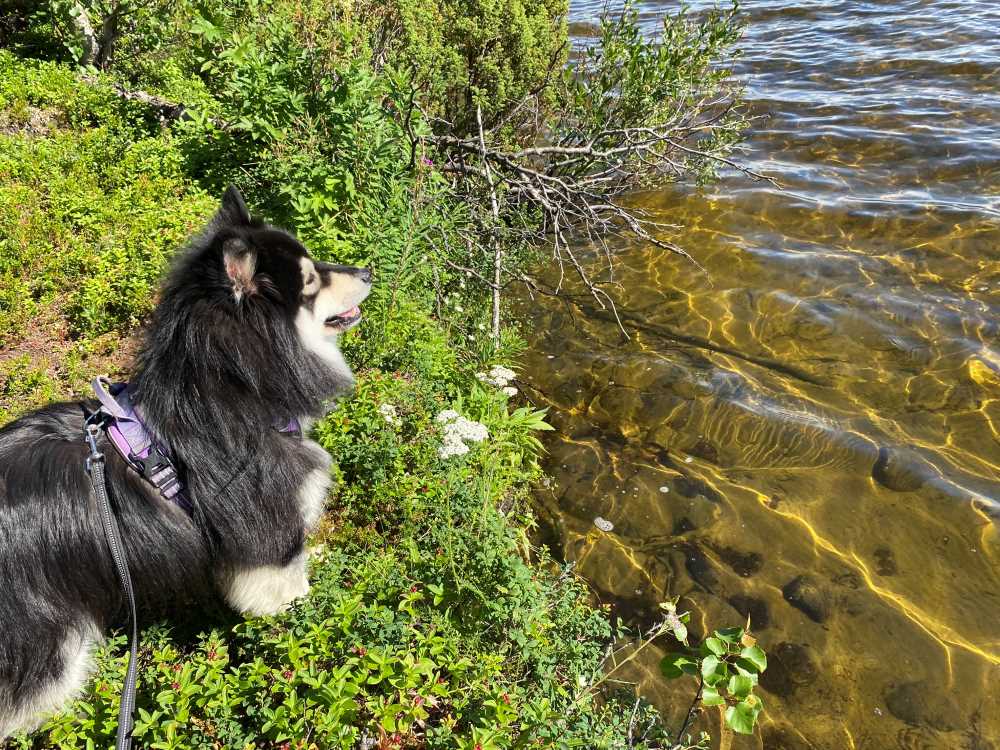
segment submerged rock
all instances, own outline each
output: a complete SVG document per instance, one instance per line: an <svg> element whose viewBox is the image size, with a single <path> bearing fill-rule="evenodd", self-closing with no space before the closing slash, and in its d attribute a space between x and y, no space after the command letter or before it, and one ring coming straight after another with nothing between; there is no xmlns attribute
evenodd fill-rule
<svg viewBox="0 0 1000 750"><path fill-rule="evenodd" d="M745 595L739 594L730 597L727 601L743 618L749 617L751 624L751 629L756 632L767 628L770 623L770 618L768 606L765 600Z"/></svg>
<svg viewBox="0 0 1000 750"><path fill-rule="evenodd" d="M768 651L768 668L761 674L760 685L770 693L786 698L815 681L820 672L806 645L789 642L783 642Z"/></svg>
<svg viewBox="0 0 1000 750"><path fill-rule="evenodd" d="M877 458L871 472L873 480L888 489L899 492L909 492L917 490L924 484L925 479L924 474L926 470L915 457L909 456L902 452L884 447L880 447Z"/></svg>
<svg viewBox="0 0 1000 750"><path fill-rule="evenodd" d="M829 618L831 609L829 596L810 575L800 575L787 584L782 590L785 600L808 616L812 620L818 623L823 623Z"/></svg>
<svg viewBox="0 0 1000 750"><path fill-rule="evenodd" d="M680 547L684 554L685 568L692 579L706 590L712 592L718 584L718 575L713 565L709 559L699 547L693 544L686 544Z"/></svg>
<svg viewBox="0 0 1000 750"><path fill-rule="evenodd" d="M915 681L891 686L885 697L886 705L891 714L902 721L913 726L926 725L943 732L952 731L962 724L961 712L955 700L945 691L941 685Z"/></svg>
<svg viewBox="0 0 1000 750"><path fill-rule="evenodd" d="M718 547L714 550L724 562L738 575L745 578L751 577L761 569L763 565L763 558L759 553L753 552L744 552L728 547Z"/></svg>
<svg viewBox="0 0 1000 750"><path fill-rule="evenodd" d="M614 524L606 519L598 515L593 522L596 527L602 531L607 532L611 532L614 528Z"/></svg>

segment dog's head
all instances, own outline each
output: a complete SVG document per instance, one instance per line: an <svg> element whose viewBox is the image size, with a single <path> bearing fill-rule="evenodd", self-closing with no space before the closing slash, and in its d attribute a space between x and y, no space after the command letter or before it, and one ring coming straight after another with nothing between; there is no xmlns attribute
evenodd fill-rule
<svg viewBox="0 0 1000 750"><path fill-rule="evenodd" d="M237 188L228 188L217 213L179 258L163 289L131 377L134 393L153 423L217 433L227 429L234 435L284 420L322 415L330 399L343 394L353 383L353 375L336 344L338 336L361 321L360 305L371 291L371 273L368 269L313 261L304 245L289 233L252 218Z"/></svg>
<svg viewBox="0 0 1000 750"><path fill-rule="evenodd" d="M279 229L252 219L239 191L231 185L223 196L222 205L208 230L214 234L211 245L218 250L216 257L224 276L220 277L228 288L230 303L238 314L251 308L255 313L242 316L249 320L265 315L282 314L293 323L302 345L319 356L334 368L349 373L336 346L335 337L359 323L362 317L359 306L371 291L372 275L369 269L321 262L311 258L306 248L293 236Z"/></svg>

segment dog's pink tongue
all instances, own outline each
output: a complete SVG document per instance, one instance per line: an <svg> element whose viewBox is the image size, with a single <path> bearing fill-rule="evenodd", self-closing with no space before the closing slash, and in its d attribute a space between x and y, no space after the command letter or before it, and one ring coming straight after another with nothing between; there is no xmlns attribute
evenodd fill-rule
<svg viewBox="0 0 1000 750"><path fill-rule="evenodd" d="M356 316L360 314L360 310L358 306L356 306L341 314L340 317L347 318L351 318Z"/></svg>

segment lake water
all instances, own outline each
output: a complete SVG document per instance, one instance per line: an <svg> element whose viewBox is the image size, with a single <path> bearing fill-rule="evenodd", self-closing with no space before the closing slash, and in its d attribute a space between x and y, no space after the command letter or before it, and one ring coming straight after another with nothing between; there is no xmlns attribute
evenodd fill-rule
<svg viewBox="0 0 1000 750"><path fill-rule="evenodd" d="M538 494L544 531L555 550L591 582L597 595L635 623L654 622L657 602L680 595L696 633L750 618L771 662L760 690L768 711L756 737L736 739L733 748L875 750L890 748L1000 750L1000 83L1000 1L961 0L746 2L748 26L739 69L753 113L769 115L748 137L747 164L780 180L783 190L732 175L702 193L676 187L638 198L659 219L686 227L666 236L689 251L706 271L651 246L618 244L619 308L631 339L583 293L560 302L538 299L526 306L531 346L523 376L531 400L548 407L559 432L548 442L553 487ZM676 722L686 706L685 695L657 677L655 647L627 675ZM574 31L583 34L604 3L574 3ZM648 25L672 4L639 5ZM609 533L594 527L598 515L615 524Z"/></svg>

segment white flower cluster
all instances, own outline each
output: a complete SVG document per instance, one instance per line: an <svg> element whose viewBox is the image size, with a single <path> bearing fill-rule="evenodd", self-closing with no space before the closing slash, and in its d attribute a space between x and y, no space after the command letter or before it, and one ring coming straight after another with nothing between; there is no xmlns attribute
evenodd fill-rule
<svg viewBox="0 0 1000 750"><path fill-rule="evenodd" d="M449 409L443 411L437 415L436 422L443 424L444 438L443 443L438 451L440 458L448 458L452 456L465 454L469 452L469 448L465 441L480 442L488 438L488 430L483 424L467 419L454 410Z"/></svg>
<svg viewBox="0 0 1000 750"><path fill-rule="evenodd" d="M489 373L479 373L475 376L481 381L499 389L508 396L514 396L518 393L517 388L509 384L516 376L515 372L500 365L496 365L491 369Z"/></svg>
<svg viewBox="0 0 1000 750"><path fill-rule="evenodd" d="M386 403L379 406L378 410L388 424L397 427L401 425L402 421L397 412L397 407L393 404Z"/></svg>

